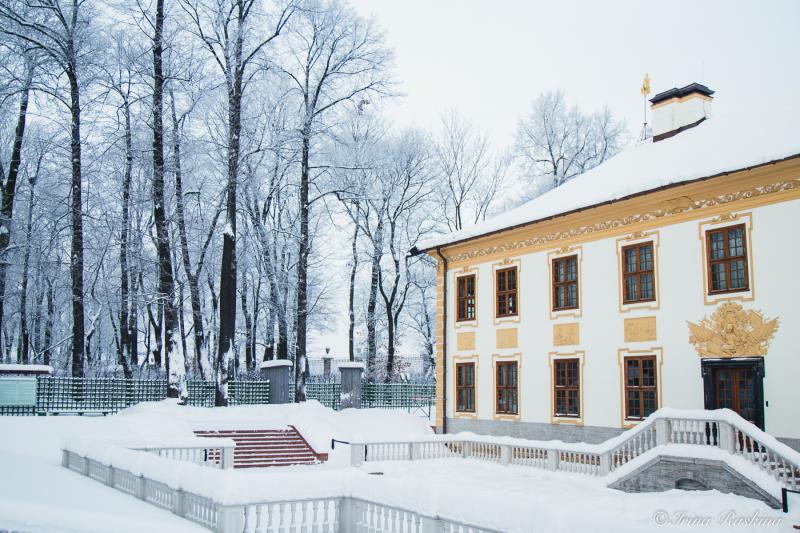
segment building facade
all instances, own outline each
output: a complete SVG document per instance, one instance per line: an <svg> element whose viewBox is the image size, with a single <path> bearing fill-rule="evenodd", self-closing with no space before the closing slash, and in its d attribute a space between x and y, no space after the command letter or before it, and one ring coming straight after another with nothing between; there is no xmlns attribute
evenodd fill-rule
<svg viewBox="0 0 800 533"><path fill-rule="evenodd" d="M466 431L540 439L598 442L631 428L660 407L707 409L727 407L800 450L800 322L798 261L800 236L800 137L766 152L746 127L738 140L728 121L707 120L712 91L695 84L654 97L654 142L639 146L558 188L492 222L427 242L420 249L438 260L437 427L444 432Z"/></svg>

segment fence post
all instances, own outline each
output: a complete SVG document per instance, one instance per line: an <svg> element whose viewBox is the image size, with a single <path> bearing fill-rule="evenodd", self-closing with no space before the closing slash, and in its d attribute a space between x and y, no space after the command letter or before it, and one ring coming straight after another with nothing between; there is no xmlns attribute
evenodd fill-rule
<svg viewBox="0 0 800 533"><path fill-rule="evenodd" d="M242 533L244 526L244 519L245 507L241 505L224 506L220 505L217 509L217 522L216 533Z"/></svg>
<svg viewBox="0 0 800 533"><path fill-rule="evenodd" d="M736 440L734 427L727 422L723 421L718 422L719 432L719 447L724 450L733 455L736 453Z"/></svg>
<svg viewBox="0 0 800 533"><path fill-rule="evenodd" d="M69 451L63 448L62 453L62 466L68 468L69 466Z"/></svg>
<svg viewBox="0 0 800 533"><path fill-rule="evenodd" d="M112 465L107 465L108 470L106 476L105 482L107 486L114 487L115 469Z"/></svg>
<svg viewBox="0 0 800 533"><path fill-rule="evenodd" d="M222 448L220 456L221 460L221 465L222 469L232 469L234 465L234 453L235 447L226 446Z"/></svg>
<svg viewBox="0 0 800 533"><path fill-rule="evenodd" d="M82 475L87 476L89 475L89 461L88 457L84 456L82 458L81 471Z"/></svg>
<svg viewBox="0 0 800 533"><path fill-rule="evenodd" d="M501 445L500 450L500 464L505 465L509 465L511 462L511 445Z"/></svg>
<svg viewBox="0 0 800 533"><path fill-rule="evenodd" d="M610 473L611 456L611 452L608 451L601 454L599 458L600 459L599 468L599 475L604 476Z"/></svg>
<svg viewBox="0 0 800 533"><path fill-rule="evenodd" d="M664 445L669 444L670 438L671 429L671 425L670 420L664 418L660 418L655 420L656 438L656 445Z"/></svg>
<svg viewBox="0 0 800 533"><path fill-rule="evenodd" d="M463 444L462 454L463 452L463 458L468 458L471 456L472 450L472 443L466 440Z"/></svg>
<svg viewBox="0 0 800 533"><path fill-rule="evenodd" d="M341 374L340 405L340 409L353 408L360 408L362 401L362 377L364 370L364 363L356 362L339 363L339 370Z"/></svg>
<svg viewBox="0 0 800 533"><path fill-rule="evenodd" d="M145 485L146 481L143 475L138 475L135 490L135 497L141 500L145 500Z"/></svg>
<svg viewBox="0 0 800 533"><path fill-rule="evenodd" d="M349 533L356 530L355 502L350 498L347 497L339 499L337 502L338 520L338 533Z"/></svg>
<svg viewBox="0 0 800 533"><path fill-rule="evenodd" d="M357 467L361 466L365 462L366 456L366 444L350 444L351 456L351 466Z"/></svg>
<svg viewBox="0 0 800 533"><path fill-rule="evenodd" d="M559 467L559 458L560 454L559 450L551 449L547 451L547 469L553 471L557 471Z"/></svg>
<svg viewBox="0 0 800 533"><path fill-rule="evenodd" d="M173 489L173 505L172 512L178 516L183 517L185 512L185 492L181 489Z"/></svg>
<svg viewBox="0 0 800 533"><path fill-rule="evenodd" d="M411 448L411 452L410 456L411 460L420 460L422 457L422 443L415 442L410 444Z"/></svg>
<svg viewBox="0 0 800 533"><path fill-rule="evenodd" d="M267 361L263 361L260 365L261 374L263 378L269 381L269 404L275 404L292 403L294 399L293 395L290 399L290 388L292 381L292 362L288 360L271 360Z"/></svg>

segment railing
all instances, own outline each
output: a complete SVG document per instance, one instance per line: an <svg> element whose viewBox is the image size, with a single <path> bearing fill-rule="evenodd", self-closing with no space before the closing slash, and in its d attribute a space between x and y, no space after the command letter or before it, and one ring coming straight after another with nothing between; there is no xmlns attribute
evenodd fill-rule
<svg viewBox="0 0 800 533"><path fill-rule="evenodd" d="M199 443L173 446L132 446L128 449L139 451L145 451L167 459L191 463L214 468L226 469L233 468L235 443L219 443L220 439L210 439L198 438L193 440Z"/></svg>
<svg viewBox="0 0 800 533"><path fill-rule="evenodd" d="M344 496L278 501L258 501L235 505L224 505L211 498L181 489L143 475L137 475L128 470L65 449L62 453L62 466L102 483L220 533L279 533L291 531L307 531L323 533L432 533L436 532L455 533L501 533L496 530L441 517L422 514L412 510L355 497Z"/></svg>
<svg viewBox="0 0 800 533"><path fill-rule="evenodd" d="M516 465L597 476L609 474L658 446L672 444L717 448L739 457L766 473L781 485L791 490L800 490L800 454L730 411L683 411L665 409L656 413L635 428L602 444L561 444L546 442L527 444L512 444L491 439L441 439L419 442L351 443L351 463L356 467L364 462L462 458L508 465Z"/></svg>

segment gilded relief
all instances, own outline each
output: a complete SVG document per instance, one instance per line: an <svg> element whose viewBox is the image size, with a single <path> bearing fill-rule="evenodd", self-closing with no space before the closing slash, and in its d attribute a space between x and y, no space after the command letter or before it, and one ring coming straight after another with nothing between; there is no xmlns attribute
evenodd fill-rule
<svg viewBox="0 0 800 533"><path fill-rule="evenodd" d="M770 343L779 325L778 318L766 320L760 312L752 310L745 310L740 304L732 302L721 303L712 316L703 318L698 324L687 322L690 330L689 342L694 345L700 357L737 357L766 355Z"/></svg>
<svg viewBox="0 0 800 533"><path fill-rule="evenodd" d="M518 328L508 328L506 329L496 329L496 347L499 349L518 348Z"/></svg>

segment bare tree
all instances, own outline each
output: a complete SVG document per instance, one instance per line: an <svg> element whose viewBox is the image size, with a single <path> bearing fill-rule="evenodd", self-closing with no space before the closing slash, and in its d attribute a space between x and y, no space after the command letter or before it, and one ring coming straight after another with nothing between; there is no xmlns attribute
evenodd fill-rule
<svg viewBox="0 0 800 533"><path fill-rule="evenodd" d="M534 102L530 113L518 123L514 152L524 171L532 180L538 194L558 186L600 164L620 151L624 144L627 134L624 122L615 118L607 108L598 113L586 114L575 106L569 107L562 90L542 93Z"/></svg>
<svg viewBox="0 0 800 533"><path fill-rule="evenodd" d="M287 65L282 70L291 80L300 101L300 136L299 231L299 246L297 267L295 368L297 401L305 400L307 326L309 309L308 292L310 241L309 222L311 205L316 198L309 197L313 179L311 161L315 136L329 128L325 120L347 102L366 100L373 94L383 94L388 90L387 69L391 55L384 45L382 34L372 24L361 19L348 7L336 0L326 1L308 1L291 27Z"/></svg>
<svg viewBox="0 0 800 533"><path fill-rule="evenodd" d="M85 329L84 322L84 264L83 231L82 177L81 113L79 71L87 49L89 15L84 8L85 0L18 0L0 3L0 31L19 39L51 60L67 78L69 89L68 98L61 95L57 88L53 90L53 95L68 107L70 113L71 209L71 235L70 268L72 292L72 376L84 376Z"/></svg>
<svg viewBox="0 0 800 533"><path fill-rule="evenodd" d="M506 162L503 158L492 156L487 136L479 131L465 119L453 111L442 115L440 130L434 141L435 162L440 183L438 194L440 204L448 230L455 231L484 219L495 201L498 193L502 188L505 176Z"/></svg>

